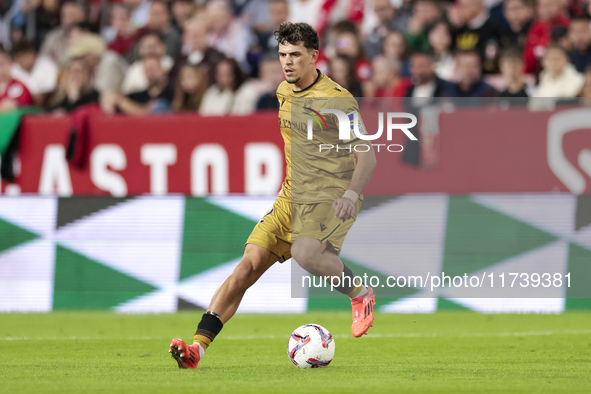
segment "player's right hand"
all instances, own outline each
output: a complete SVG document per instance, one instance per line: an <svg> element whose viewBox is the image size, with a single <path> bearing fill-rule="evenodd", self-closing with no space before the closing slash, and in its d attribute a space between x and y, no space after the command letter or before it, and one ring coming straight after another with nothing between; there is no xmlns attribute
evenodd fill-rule
<svg viewBox="0 0 591 394"><path fill-rule="evenodd" d="M332 206L335 211L335 217L339 219L344 222L352 217L355 209L354 203L349 198L343 197L338 199L334 202Z"/></svg>

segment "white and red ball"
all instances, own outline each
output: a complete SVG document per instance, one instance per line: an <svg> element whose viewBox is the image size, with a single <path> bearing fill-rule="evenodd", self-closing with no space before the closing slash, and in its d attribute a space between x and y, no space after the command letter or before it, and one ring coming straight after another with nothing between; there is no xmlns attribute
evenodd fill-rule
<svg viewBox="0 0 591 394"><path fill-rule="evenodd" d="M287 349L288 355L292 363L299 368L315 368L326 367L333 359L335 352L335 342L331 333L325 328L317 324L307 324L299 327L292 333L289 339Z"/></svg>

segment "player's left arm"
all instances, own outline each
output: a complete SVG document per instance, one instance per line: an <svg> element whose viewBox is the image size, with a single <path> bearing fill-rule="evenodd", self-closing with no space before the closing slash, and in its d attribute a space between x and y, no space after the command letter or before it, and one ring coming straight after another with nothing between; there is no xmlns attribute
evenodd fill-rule
<svg viewBox="0 0 591 394"><path fill-rule="evenodd" d="M366 152L355 152L357 163L356 167L353 173L351 181L347 190L342 197L338 199L333 203L333 207L335 210L335 217L339 218L343 222L350 219L353 215L355 210L355 204L359 196L363 191L369 182L376 167L376 157L372 144L368 141L366 144L370 149Z"/></svg>

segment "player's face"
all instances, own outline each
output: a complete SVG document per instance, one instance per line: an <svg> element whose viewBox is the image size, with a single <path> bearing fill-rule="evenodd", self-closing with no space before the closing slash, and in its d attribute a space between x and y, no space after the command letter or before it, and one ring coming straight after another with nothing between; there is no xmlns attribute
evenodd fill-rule
<svg viewBox="0 0 591 394"><path fill-rule="evenodd" d="M287 82L292 84L296 83L309 72L313 72L315 69L315 65L318 55L318 50L309 50L302 44L294 45L289 43L285 45L279 43L279 56L284 75Z"/></svg>

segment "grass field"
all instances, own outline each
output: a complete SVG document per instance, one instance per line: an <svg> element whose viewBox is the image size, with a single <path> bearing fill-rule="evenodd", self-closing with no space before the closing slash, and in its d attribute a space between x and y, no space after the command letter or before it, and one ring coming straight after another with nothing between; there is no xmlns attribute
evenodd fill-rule
<svg viewBox="0 0 591 394"><path fill-rule="evenodd" d="M160 392L185 393L249 392L256 393L352 393L419 392L470 393L542 392L591 393L591 313L567 313L560 315L484 315L468 312L445 312L423 315L394 315L378 314L370 335L356 340L350 335L350 313L340 312L310 313L302 315L238 315L227 325L211 347L197 370L179 370L167 352L170 339L176 337L191 340L200 313L181 313L170 315L126 315L72 312L44 314L0 314L0 392L13 393L29 392L140 393ZM336 338L336 356L328 368L300 370L292 365L286 354L286 342L292 330L304 323L318 323L328 328Z"/></svg>

